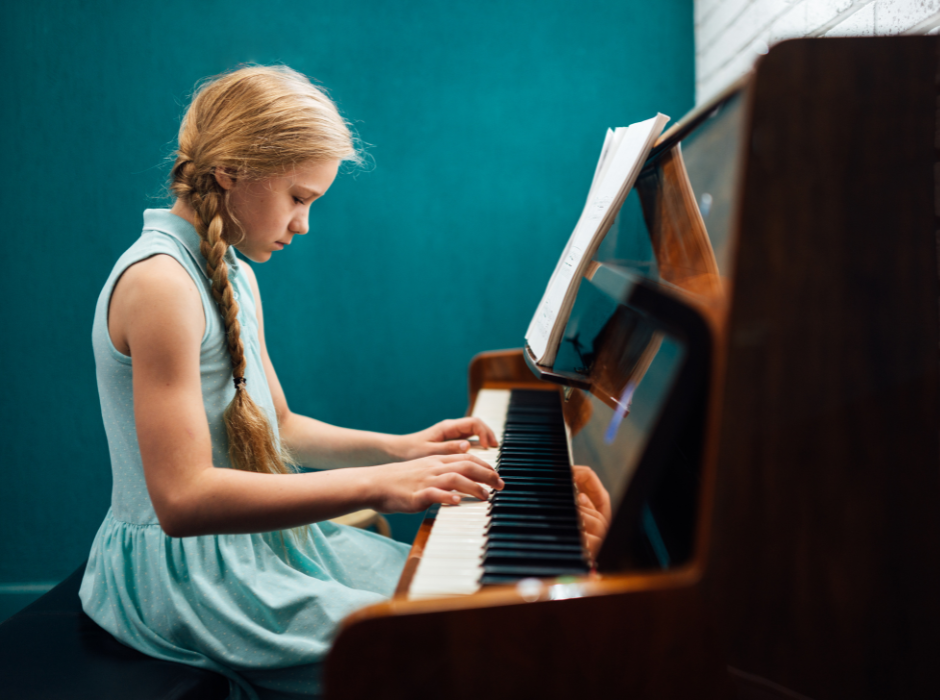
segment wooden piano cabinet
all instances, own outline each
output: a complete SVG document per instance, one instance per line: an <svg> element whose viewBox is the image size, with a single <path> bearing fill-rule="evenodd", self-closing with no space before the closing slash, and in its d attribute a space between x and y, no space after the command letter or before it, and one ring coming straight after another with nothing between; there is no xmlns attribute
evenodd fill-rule
<svg viewBox="0 0 940 700"><path fill-rule="evenodd" d="M740 697L879 698L936 698L940 696L940 400L936 206L938 37L803 40L780 44L759 64L754 78L738 222L738 238L724 372L710 417L716 470L713 521L702 588L721 635Z"/></svg>
<svg viewBox="0 0 940 700"><path fill-rule="evenodd" d="M693 571L666 574L616 577L604 580L542 586L524 597L514 586L488 590L469 597L421 601L392 600L348 617L326 669L327 696L333 700L361 698L415 699L444 697L467 700L537 698L724 698L725 671L694 583Z"/></svg>
<svg viewBox="0 0 940 700"><path fill-rule="evenodd" d="M469 404L468 415L472 412L474 400L478 392L484 385L490 388L524 388L528 389L539 388L550 389L558 387L537 379L527 365L524 358L522 349L513 349L484 352L476 355L471 361L468 372Z"/></svg>

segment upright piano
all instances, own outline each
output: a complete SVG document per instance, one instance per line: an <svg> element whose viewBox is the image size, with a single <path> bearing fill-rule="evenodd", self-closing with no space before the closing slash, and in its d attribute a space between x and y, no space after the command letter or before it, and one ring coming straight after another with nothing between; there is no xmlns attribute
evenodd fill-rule
<svg viewBox="0 0 940 700"><path fill-rule="evenodd" d="M534 364L526 349L479 354L469 367L470 409L503 436L500 451L482 455L497 465L508 487L487 502L471 500L427 514L393 600L351 614L342 625L324 670L328 698L351 698L918 698L940 696L940 691L940 439L940 300L938 280L940 221L940 40L936 36L790 41L774 47L745 79L683 119L660 138L581 286L557 359L551 369Z"/></svg>

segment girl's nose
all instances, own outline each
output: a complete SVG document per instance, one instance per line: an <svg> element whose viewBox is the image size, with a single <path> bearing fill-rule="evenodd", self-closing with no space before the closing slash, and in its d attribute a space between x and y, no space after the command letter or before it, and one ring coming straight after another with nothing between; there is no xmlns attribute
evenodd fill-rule
<svg viewBox="0 0 940 700"><path fill-rule="evenodd" d="M295 234L302 235L307 233L309 229L308 217L305 216L299 217L293 219L289 228L290 231Z"/></svg>

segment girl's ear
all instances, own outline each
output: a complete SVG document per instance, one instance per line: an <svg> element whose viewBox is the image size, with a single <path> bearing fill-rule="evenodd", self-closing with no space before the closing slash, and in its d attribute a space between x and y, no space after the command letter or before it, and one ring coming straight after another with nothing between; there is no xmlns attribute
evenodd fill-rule
<svg viewBox="0 0 940 700"><path fill-rule="evenodd" d="M229 190L233 188L235 183L235 179L221 167L215 167L214 176L219 185L225 190Z"/></svg>

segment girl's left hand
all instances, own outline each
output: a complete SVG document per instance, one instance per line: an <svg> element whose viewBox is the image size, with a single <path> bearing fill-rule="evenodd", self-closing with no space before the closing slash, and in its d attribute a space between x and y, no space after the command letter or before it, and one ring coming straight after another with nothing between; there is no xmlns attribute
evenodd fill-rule
<svg viewBox="0 0 940 700"><path fill-rule="evenodd" d="M478 418L466 417L465 418L444 420L424 430L408 435L400 436L397 455L403 461L418 459L427 456L466 453L472 446L468 438L477 436L480 448L498 447L498 443L495 435L491 429Z"/></svg>

